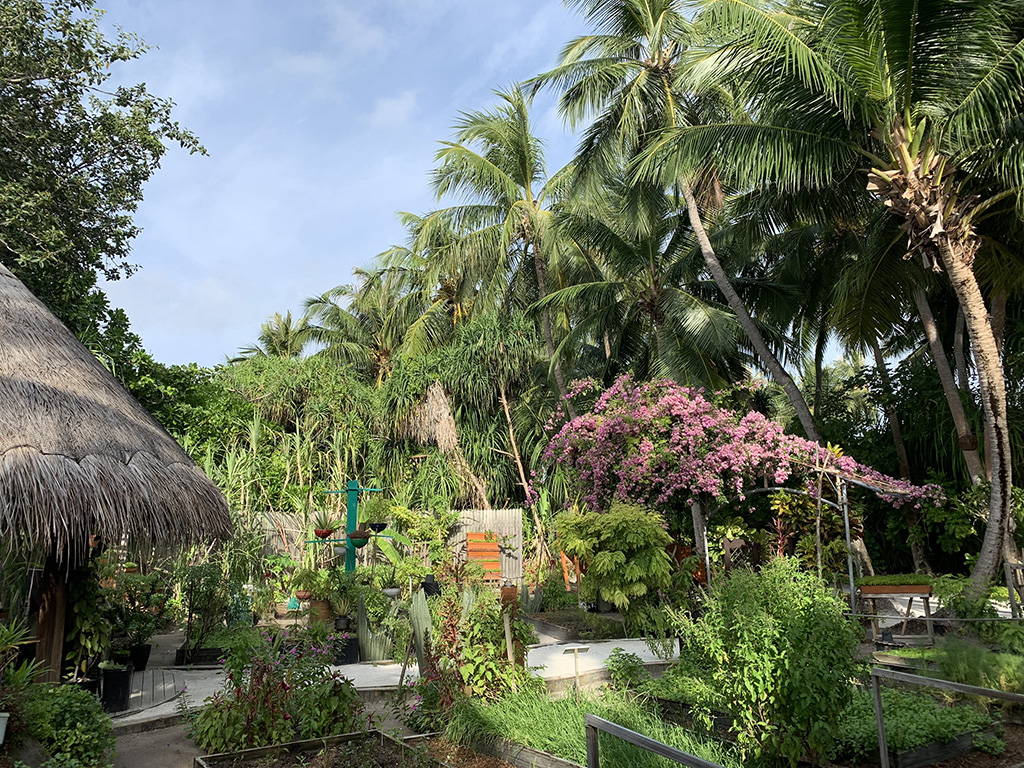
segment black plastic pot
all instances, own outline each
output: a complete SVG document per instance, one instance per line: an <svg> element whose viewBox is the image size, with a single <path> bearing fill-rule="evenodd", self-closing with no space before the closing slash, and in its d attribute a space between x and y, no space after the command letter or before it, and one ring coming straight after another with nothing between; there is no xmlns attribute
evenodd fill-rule
<svg viewBox="0 0 1024 768"><path fill-rule="evenodd" d="M103 683L101 700L104 708L107 712L120 712L128 709L131 693L132 669L103 669Z"/></svg>
<svg viewBox="0 0 1024 768"><path fill-rule="evenodd" d="M129 649L129 657L132 667L137 671L145 671L151 654L152 648L151 644L136 645Z"/></svg>
<svg viewBox="0 0 1024 768"><path fill-rule="evenodd" d="M380 533L384 531L387 526L387 522L376 522L366 524L370 530L376 533Z"/></svg>
<svg viewBox="0 0 1024 768"><path fill-rule="evenodd" d="M440 595L441 591L441 585L436 582L433 574L427 574L421 583L421 587L427 597Z"/></svg>
<svg viewBox="0 0 1024 768"><path fill-rule="evenodd" d="M344 631L348 629L351 622L350 617L346 615L347 616L336 616L334 620L334 626L336 630L340 631Z"/></svg>
<svg viewBox="0 0 1024 768"><path fill-rule="evenodd" d="M71 681L69 683L89 692L98 697L99 697L101 688L101 681L99 677L93 678L78 678Z"/></svg>
<svg viewBox="0 0 1024 768"><path fill-rule="evenodd" d="M335 665L340 665L358 663L360 659L358 637L352 634L344 643L339 650L336 651L334 661Z"/></svg>

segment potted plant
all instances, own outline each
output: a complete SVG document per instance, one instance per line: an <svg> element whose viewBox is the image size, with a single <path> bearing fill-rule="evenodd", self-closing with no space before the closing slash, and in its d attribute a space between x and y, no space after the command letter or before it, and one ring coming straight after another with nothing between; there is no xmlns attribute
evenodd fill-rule
<svg viewBox="0 0 1024 768"><path fill-rule="evenodd" d="M314 517L312 523L316 537L320 539L328 539L339 527L337 520L331 517L330 513L323 511L318 511Z"/></svg>
<svg viewBox="0 0 1024 768"><path fill-rule="evenodd" d="M387 597L393 600L397 599L401 593L401 582L398 577L397 572L397 567L394 566L389 570L385 568L380 570L379 581L382 593Z"/></svg>
<svg viewBox="0 0 1024 768"><path fill-rule="evenodd" d="M933 578L923 574L896 574L892 575L880 575L864 577L856 581L855 585L863 595L884 595L917 594L930 596L933 592Z"/></svg>
<svg viewBox="0 0 1024 768"><path fill-rule="evenodd" d="M101 701L106 712L120 712L128 709L130 701L131 692L132 672L130 666L107 659L99 664L103 680Z"/></svg>
<svg viewBox="0 0 1024 768"><path fill-rule="evenodd" d="M335 591L334 581L330 571L323 569L299 568L293 577L292 585L296 592L296 598L310 600L311 621L328 623L331 616L330 601Z"/></svg>
<svg viewBox="0 0 1024 768"><path fill-rule="evenodd" d="M119 631L121 644L135 671L145 671L152 648L148 641L162 624L161 608L164 602L163 596L157 592L160 586L159 577L155 574L126 573L108 593L112 611L112 623Z"/></svg>
<svg viewBox="0 0 1024 768"><path fill-rule="evenodd" d="M176 652L175 664L214 663L223 656L223 649L205 647L215 631L223 627L227 605L227 591L220 565L212 561L191 565L182 564L183 570L179 578L186 617L185 644Z"/></svg>
<svg viewBox="0 0 1024 768"><path fill-rule="evenodd" d="M348 533L348 539L350 544L356 548L359 549L366 545L370 537L370 531L358 527L356 530Z"/></svg>
<svg viewBox="0 0 1024 768"><path fill-rule="evenodd" d="M367 498L359 512L360 528L379 534L387 528L387 519L391 506L387 500L379 496L375 495Z"/></svg>
<svg viewBox="0 0 1024 768"><path fill-rule="evenodd" d="M351 614L355 607L353 600L347 596L335 595L330 602L332 612L334 616L334 625L336 630L343 631L349 628L351 620Z"/></svg>

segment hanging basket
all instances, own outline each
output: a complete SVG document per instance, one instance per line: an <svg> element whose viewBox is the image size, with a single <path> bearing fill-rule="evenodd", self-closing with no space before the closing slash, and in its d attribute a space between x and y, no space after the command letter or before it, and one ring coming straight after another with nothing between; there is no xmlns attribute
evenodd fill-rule
<svg viewBox="0 0 1024 768"><path fill-rule="evenodd" d="M312 595L311 590L295 590L295 596L298 600L303 601L307 601L311 599Z"/></svg>
<svg viewBox="0 0 1024 768"><path fill-rule="evenodd" d="M336 529L333 528L329 529L314 529L314 533L317 538L322 539L329 539L334 533Z"/></svg>
<svg viewBox="0 0 1024 768"><path fill-rule="evenodd" d="M366 545L369 539L369 532L362 530L357 530L348 534L349 542L358 549Z"/></svg>

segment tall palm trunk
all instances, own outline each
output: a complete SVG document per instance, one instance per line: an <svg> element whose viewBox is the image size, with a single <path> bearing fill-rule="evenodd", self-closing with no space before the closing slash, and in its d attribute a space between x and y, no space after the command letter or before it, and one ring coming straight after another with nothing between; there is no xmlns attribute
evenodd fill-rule
<svg viewBox="0 0 1024 768"><path fill-rule="evenodd" d="M911 292L918 310L936 369L958 434L958 444L963 454L972 483L977 484L983 481L985 474L984 467L978 453L978 441L971 428L947 357L940 340L935 320L923 288L918 284Z"/></svg>
<svg viewBox="0 0 1024 768"><path fill-rule="evenodd" d="M542 329L544 336L547 354L553 365L553 372L557 388L568 419L575 419L577 414L573 405L569 398L564 376L561 367L560 362L556 357L556 351L549 308L545 305L541 310ZM547 294L546 286L547 278L546 264L541 250L535 241L532 245L532 252L538 286L538 298L543 301Z"/></svg>
<svg viewBox="0 0 1024 768"><path fill-rule="evenodd" d="M882 351L876 337L871 337L870 343L876 366L889 402L884 408L900 466L900 475L903 480L910 481L910 471L909 458L902 432L899 414L892 402L892 398L894 391ZM907 511L907 525L910 533L909 540L915 573L934 573L926 557L922 541L924 534L920 513Z"/></svg>
<svg viewBox="0 0 1024 768"><path fill-rule="evenodd" d="M504 380L499 378L498 382L500 402L505 416L514 460L516 465L525 498L530 499L530 489L515 435ZM543 564L550 560L550 555L546 542L546 535L545 528L539 514L536 503L531 503L530 507L533 517L537 538L536 553L539 561Z"/></svg>
<svg viewBox="0 0 1024 768"><path fill-rule="evenodd" d="M722 268L702 222L694 194L688 183L683 182L681 186L691 224L697 237L705 262L718 288L722 292L755 350L761 362L787 395L808 438L822 444L822 439L804 397L794 381L768 346Z"/></svg>
<svg viewBox="0 0 1024 768"><path fill-rule="evenodd" d="M1019 558L1011 537L1013 516L1011 510L1012 475L1010 438L1005 380L998 347L986 306L971 265L973 254L972 243L953 242L945 232L938 239L940 257L963 311L979 377L981 398L990 438L991 452L989 463L992 478L988 521L979 556L970 577L971 589L974 594L982 594L995 575L1002 556L1015 563Z"/></svg>

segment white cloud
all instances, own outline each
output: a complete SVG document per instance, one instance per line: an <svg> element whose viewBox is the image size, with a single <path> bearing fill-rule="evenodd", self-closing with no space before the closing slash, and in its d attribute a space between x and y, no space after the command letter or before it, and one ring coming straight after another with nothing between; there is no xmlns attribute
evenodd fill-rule
<svg viewBox="0 0 1024 768"><path fill-rule="evenodd" d="M317 53L297 53L295 54L279 54L274 58L273 65L275 70L291 75L310 77L326 78L332 76L337 68L337 63L331 57Z"/></svg>
<svg viewBox="0 0 1024 768"><path fill-rule="evenodd" d="M377 99L369 119L371 125L377 127L390 127L405 124L412 115L416 107L416 92L407 90L394 97L382 97Z"/></svg>
<svg viewBox="0 0 1024 768"><path fill-rule="evenodd" d="M324 9L334 37L349 54L363 54L382 49L385 42L385 29L365 19L346 2L333 2L325 5Z"/></svg>

